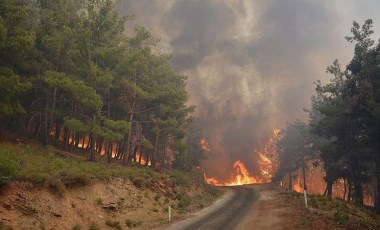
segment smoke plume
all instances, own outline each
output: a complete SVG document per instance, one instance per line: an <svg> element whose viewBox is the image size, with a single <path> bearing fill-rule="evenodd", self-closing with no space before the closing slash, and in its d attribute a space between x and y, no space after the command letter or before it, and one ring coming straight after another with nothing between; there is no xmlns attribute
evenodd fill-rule
<svg viewBox="0 0 380 230"><path fill-rule="evenodd" d="M344 36L349 34L353 19L361 23L368 18L374 19L376 32L376 23L380 23L380 17L375 9L379 9L380 3L374 0L359 3L354 0L343 1L285 0L167 0L146 0L132 1L121 1L118 7L122 15L136 15L136 20L129 24L131 28L136 24L143 25L151 29L153 34L161 38L162 49L173 54L173 65L189 77L188 87L191 97L191 103L197 106L196 120L201 128L202 134L208 141L210 149L209 159L203 163L203 169L210 175L227 179L226 169L232 168L233 161L241 159L254 176L258 172L257 161L254 150L263 146L272 133L272 128L282 128L287 122L298 118L306 120L307 116L301 108L309 106L310 98L314 92L313 80L327 79L325 69L337 57L344 63L352 56L352 46L344 41Z"/></svg>

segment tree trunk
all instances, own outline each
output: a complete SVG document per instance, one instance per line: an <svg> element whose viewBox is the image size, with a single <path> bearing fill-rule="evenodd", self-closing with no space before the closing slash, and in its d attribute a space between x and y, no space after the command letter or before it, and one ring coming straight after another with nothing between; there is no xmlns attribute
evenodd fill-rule
<svg viewBox="0 0 380 230"><path fill-rule="evenodd" d="M380 213L380 149L378 146L378 150L376 156L376 174L377 190L375 198L375 211L378 213Z"/></svg>
<svg viewBox="0 0 380 230"><path fill-rule="evenodd" d="M67 150L67 145L69 140L69 136L70 132L68 128L66 127L64 127L64 141L63 139L64 145L64 150Z"/></svg>
<svg viewBox="0 0 380 230"><path fill-rule="evenodd" d="M351 202L352 200L352 182L349 178L348 181L348 190L347 201Z"/></svg>
<svg viewBox="0 0 380 230"><path fill-rule="evenodd" d="M55 109L56 104L56 100L57 90L58 90L55 86L53 93L53 98L52 107L50 113L49 118L46 117L45 122L46 122L45 127L45 134L43 144L46 147L49 143L50 133L53 122L53 117ZM48 108L48 101L47 99L47 103L46 107ZM48 94L47 95L48 97Z"/></svg>
<svg viewBox="0 0 380 230"><path fill-rule="evenodd" d="M166 164L166 159L167 143L168 135L165 135L164 146L163 154L162 159L162 164L161 168L164 168Z"/></svg>
<svg viewBox="0 0 380 230"><path fill-rule="evenodd" d="M90 140L90 155L89 160L94 162L96 161L95 154L96 150L95 152L94 136L93 132L90 132L89 138Z"/></svg>
<svg viewBox="0 0 380 230"><path fill-rule="evenodd" d="M142 156L143 152L141 149L139 156L138 163L141 164Z"/></svg>
<svg viewBox="0 0 380 230"><path fill-rule="evenodd" d="M76 134L73 130L72 134L73 132L72 136L71 140L72 139L70 146L70 152L72 153L73 152L73 148L75 144Z"/></svg>
<svg viewBox="0 0 380 230"><path fill-rule="evenodd" d="M126 151L124 156L123 165L126 166L130 157L129 157L131 149L131 145L132 139L131 141L132 136L133 124L134 113L136 101L137 94L135 89L134 91L133 96L132 106L131 107L131 111L129 119L129 121L131 125L130 129L128 133L128 138L126 147ZM137 78L137 74L135 71L134 78L134 84L135 88L137 84L136 82Z"/></svg>
<svg viewBox="0 0 380 230"><path fill-rule="evenodd" d="M78 149L79 148L80 136L78 132L76 135L75 141L75 145Z"/></svg>
<svg viewBox="0 0 380 230"><path fill-rule="evenodd" d="M304 196L305 207L308 207L307 202L307 191L306 176L306 169L304 160L302 158L302 166L303 180Z"/></svg>
<svg viewBox="0 0 380 230"><path fill-rule="evenodd" d="M55 139L60 140L61 131L62 125L60 122L57 122L56 124Z"/></svg>
<svg viewBox="0 0 380 230"><path fill-rule="evenodd" d="M359 168L358 169L358 164L357 160L354 161L355 167L353 167L353 176L354 194L354 202L359 205L363 205L363 187L361 182Z"/></svg>
<svg viewBox="0 0 380 230"><path fill-rule="evenodd" d="M303 180L304 186L303 186L305 191L307 191L306 176L306 171L305 162L303 160L302 165Z"/></svg>
<svg viewBox="0 0 380 230"><path fill-rule="evenodd" d="M289 182L288 189L291 190L293 189L292 176L292 171L290 166L289 168Z"/></svg>
<svg viewBox="0 0 380 230"><path fill-rule="evenodd" d="M347 190L347 180L348 179L344 178L344 189L343 200L346 200Z"/></svg>
<svg viewBox="0 0 380 230"><path fill-rule="evenodd" d="M326 196L330 198L332 197L333 188L333 184L334 182L330 180L328 180L327 183L327 192Z"/></svg>
<svg viewBox="0 0 380 230"><path fill-rule="evenodd" d="M151 152L151 150L148 150L146 159L145 166L148 166L149 164Z"/></svg>
<svg viewBox="0 0 380 230"><path fill-rule="evenodd" d="M107 163L111 164L109 163L111 163L112 149L112 142L108 141L107 140L106 147L107 145L106 149Z"/></svg>
<svg viewBox="0 0 380 230"><path fill-rule="evenodd" d="M156 159L158 144L159 135L159 131L157 131L156 134L155 138L155 142L154 149L152 157L152 162L151 167L154 168L155 168L156 164Z"/></svg>

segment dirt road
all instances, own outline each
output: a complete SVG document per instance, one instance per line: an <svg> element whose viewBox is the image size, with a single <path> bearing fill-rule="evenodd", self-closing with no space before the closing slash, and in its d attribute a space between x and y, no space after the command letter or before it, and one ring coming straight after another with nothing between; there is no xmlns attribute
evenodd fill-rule
<svg viewBox="0 0 380 230"><path fill-rule="evenodd" d="M335 221L334 212L319 211L313 208L308 209L304 207L303 195L269 184L257 184L234 187L227 187L225 195L211 206L196 213L185 220L177 221L169 225L162 226L157 229L164 230L188 230L192 229L217 230L251 230L255 229L262 230L267 230L322 229L379 229L378 225L374 222L368 222L369 218L362 218L356 219L359 215L359 210L349 212L354 214L345 222L339 222ZM345 203L344 207L349 207Z"/></svg>
<svg viewBox="0 0 380 230"><path fill-rule="evenodd" d="M250 185L230 187L226 187L227 194L210 207L197 213L190 218L176 222L168 226L163 226L158 229L179 230L191 230L195 229L210 230L216 229L221 230L229 230L234 229L238 230L265 229L292 229L287 220L290 206L286 204L285 205L282 199L278 199L278 191L272 184L263 184L259 185Z"/></svg>

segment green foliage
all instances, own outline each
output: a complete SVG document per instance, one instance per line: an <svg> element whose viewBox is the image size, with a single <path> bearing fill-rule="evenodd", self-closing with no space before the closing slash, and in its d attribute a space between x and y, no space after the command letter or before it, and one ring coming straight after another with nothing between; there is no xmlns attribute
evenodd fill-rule
<svg viewBox="0 0 380 230"><path fill-rule="evenodd" d="M337 59L327 69L327 73L332 75L329 83L323 85L320 81L316 82L316 96L312 98L312 108L310 112L312 131L325 139L325 143L318 146L326 173L325 180L328 186L328 196L332 194L332 184L339 178L348 179L352 182L354 189L354 199L356 203L363 204L363 185L369 181L374 180L380 181L380 174L375 170L380 168L380 155L378 142L380 135L379 109L380 101L380 84L379 80L380 74L380 43L375 45L375 41L371 38L372 32L372 20L368 19L361 27L355 20L351 29L352 35L346 37L347 41L355 44L354 56L345 69L342 69ZM346 217L338 212L335 217L342 220ZM377 199L376 207L380 212L380 199Z"/></svg>
<svg viewBox="0 0 380 230"><path fill-rule="evenodd" d="M132 219L126 219L125 224L126 222L127 227L131 228L140 226L142 223L141 221L137 221Z"/></svg>
<svg viewBox="0 0 380 230"><path fill-rule="evenodd" d="M81 230L82 228L80 224L75 224L72 229L73 230Z"/></svg>
<svg viewBox="0 0 380 230"><path fill-rule="evenodd" d="M11 69L2 67L0 65L0 115L15 115L25 113L24 107L21 104L19 100L20 95L26 92L32 85L28 82L22 82L19 76L15 75Z"/></svg>
<svg viewBox="0 0 380 230"><path fill-rule="evenodd" d="M10 159L10 153L7 151L0 151L3 153L0 153L0 189L8 184L13 176L16 174L17 170L17 163L12 159Z"/></svg>
<svg viewBox="0 0 380 230"><path fill-rule="evenodd" d="M103 202L101 198L97 198L95 201L95 204L99 206L103 204Z"/></svg>
<svg viewBox="0 0 380 230"><path fill-rule="evenodd" d="M66 92L67 92L72 96L74 100L79 102L84 106L93 110L94 111L99 111L102 105L102 102L100 97L97 93L92 87L86 85L83 81L75 79L66 75L67 74L51 71L47 71L44 76L43 80L50 85L49 86L61 89Z"/></svg>
<svg viewBox="0 0 380 230"><path fill-rule="evenodd" d="M88 126L87 126L81 121L74 118L65 118L64 121L64 125L76 132L82 134L86 134L84 133L88 132Z"/></svg>
<svg viewBox="0 0 380 230"><path fill-rule="evenodd" d="M190 185L192 181L188 173L179 170L175 170L171 173L174 183L177 185L186 186L186 185Z"/></svg>
<svg viewBox="0 0 380 230"><path fill-rule="evenodd" d="M178 209L184 209L188 207L191 201L190 200L188 196L184 195L182 195L177 204Z"/></svg>
<svg viewBox="0 0 380 230"><path fill-rule="evenodd" d="M157 39L144 27L136 27L134 35L127 36L125 32L125 24L129 18L119 16L115 8L117 1L84 1L66 0L46 1L6 0L0 2L0 119L7 124L0 128L10 129L10 121L18 125L14 130L43 142L46 147L49 143L74 152L79 150L78 138L90 139L91 144L86 148L82 147L80 152L87 153L90 160L95 161L102 149L94 149L103 146L118 146L119 154L109 156L123 158L127 162L135 149L146 155L149 151L153 169L157 165L168 166L169 157L165 155L168 151L180 152L178 168L190 170L200 163L200 155L194 143L185 143L186 149L176 144L189 135L190 116L195 107L188 105L189 96L186 90L187 77L178 73L171 64L171 55L156 52ZM63 174L70 179L73 172L81 182L91 178L89 171L74 163L63 170L52 162L43 165L44 171L25 167L17 176L42 182ZM35 162L42 159L37 153ZM47 154L45 162L52 157ZM24 114L27 116L13 116Z"/></svg>
<svg viewBox="0 0 380 230"><path fill-rule="evenodd" d="M348 216L347 212L341 211L335 211L334 214L334 220L339 223L344 223L348 221L349 220L349 216Z"/></svg>
<svg viewBox="0 0 380 230"><path fill-rule="evenodd" d="M0 230L12 230L14 229L10 226L2 225L4 224L0 223Z"/></svg>
<svg viewBox="0 0 380 230"><path fill-rule="evenodd" d="M105 224L110 227L113 228L120 230L121 230L121 226L119 221L113 220L106 220Z"/></svg>
<svg viewBox="0 0 380 230"><path fill-rule="evenodd" d="M43 148L35 146L21 146L9 144L2 144L0 150L0 166L5 170L0 172L8 172L5 177L12 176L12 179L19 179L37 183L46 182L54 182L53 184L59 180L70 186L83 185L93 178L104 179L112 177L131 178L129 179L142 178L144 184L147 178L159 178L163 175L154 172L148 168L134 167L124 167L117 165L110 166L104 163L96 163L83 161L83 160L52 153L57 150L47 150Z"/></svg>
<svg viewBox="0 0 380 230"><path fill-rule="evenodd" d="M100 228L95 222L91 222L89 228L87 229L92 230L99 230Z"/></svg>

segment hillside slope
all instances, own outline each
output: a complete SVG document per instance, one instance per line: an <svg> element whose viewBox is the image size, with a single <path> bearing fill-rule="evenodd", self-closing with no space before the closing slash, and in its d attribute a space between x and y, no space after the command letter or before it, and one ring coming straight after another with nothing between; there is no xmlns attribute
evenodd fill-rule
<svg viewBox="0 0 380 230"><path fill-rule="evenodd" d="M100 163L85 162L79 157L73 157L52 148L47 150L34 146L19 146L11 144L2 144L0 151L0 166L3 175L8 172L8 176L1 175L2 185L0 196L0 229L72 229L123 229L128 228L147 229L168 221L168 207L172 207L172 218L175 219L208 205L220 195L220 191L201 182L202 177L187 174L180 171L173 171L166 173L159 173L138 165L125 167Z"/></svg>

